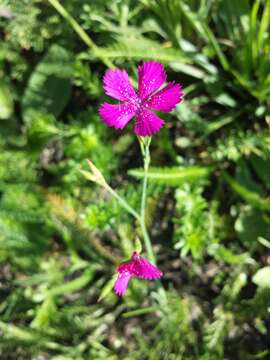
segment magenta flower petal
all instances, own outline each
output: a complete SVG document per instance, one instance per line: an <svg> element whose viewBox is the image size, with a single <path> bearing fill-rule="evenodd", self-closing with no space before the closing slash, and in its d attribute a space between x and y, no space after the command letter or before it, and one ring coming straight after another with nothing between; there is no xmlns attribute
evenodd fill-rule
<svg viewBox="0 0 270 360"><path fill-rule="evenodd" d="M126 291L128 284L129 280L131 277L130 273L128 272L122 272L120 273L119 273L116 281L114 286L114 290L117 295L122 296Z"/></svg>
<svg viewBox="0 0 270 360"><path fill-rule="evenodd" d="M131 260L120 265L117 267L118 276L115 283L114 288L115 293L120 296L124 295L128 285L129 280L133 277L135 277L148 280L152 280L160 278L163 274L155 265L151 264L148 260L141 256L137 252L133 252L132 255Z"/></svg>
<svg viewBox="0 0 270 360"><path fill-rule="evenodd" d="M153 61L144 62L144 63L138 67L138 94L140 99L143 100L160 87L166 80L167 76L163 65L157 62Z"/></svg>
<svg viewBox="0 0 270 360"><path fill-rule="evenodd" d="M103 78L103 84L105 92L107 95L112 97L118 100L124 101L128 101L132 99L137 99L137 96L135 91L131 84L127 73L125 70L121 70L116 68L117 69L112 70L112 69L107 70Z"/></svg>
<svg viewBox="0 0 270 360"><path fill-rule="evenodd" d="M103 103L100 109L99 110L99 114L102 119L109 127L113 127L117 129L123 129L125 126L132 118L135 114L135 109L133 105L131 104L115 104Z"/></svg>
<svg viewBox="0 0 270 360"><path fill-rule="evenodd" d="M146 101L145 105L154 110L157 110L165 112L169 112L173 110L176 106L176 105L182 101L183 93L180 85L173 82L170 82L169 84L162 89L153 95Z"/></svg>
<svg viewBox="0 0 270 360"><path fill-rule="evenodd" d="M139 261L136 261L133 269L133 273L136 274L137 277L149 280L158 279L161 277L162 277L163 273L154 265L149 262L148 260L141 256L140 257Z"/></svg>
<svg viewBox="0 0 270 360"><path fill-rule="evenodd" d="M164 121L158 117L155 113L144 108L143 108L137 113L136 114L136 123L134 128L134 132L139 136L150 136L154 134L159 131L164 124Z"/></svg>

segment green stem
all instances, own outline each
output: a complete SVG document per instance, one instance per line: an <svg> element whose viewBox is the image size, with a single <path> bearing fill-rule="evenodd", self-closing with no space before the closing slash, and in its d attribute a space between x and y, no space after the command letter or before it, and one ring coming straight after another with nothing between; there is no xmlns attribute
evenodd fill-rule
<svg viewBox="0 0 270 360"><path fill-rule="evenodd" d="M58 0L48 0L48 1L57 11L71 26L74 30L84 42L93 52L96 57L101 59L106 66L110 68L114 68L114 66L112 62L107 58L100 54L99 49L98 47L90 37L85 31L78 23L68 12L59 2Z"/></svg>
<svg viewBox="0 0 270 360"><path fill-rule="evenodd" d="M156 261L154 253L149 235L147 230L146 223L145 215L146 201L147 192L148 178L148 171L151 159L149 149L151 141L151 137L145 139L139 139L142 153L144 162L144 175L142 187L141 209L140 222L143 237L148 257L151 262L156 263Z"/></svg>
<svg viewBox="0 0 270 360"><path fill-rule="evenodd" d="M148 257L148 258L152 263L156 264L156 260L151 241L147 230L145 218L146 198L147 194L148 174L149 167L151 159L150 154L150 149L149 151L151 141L151 137L147 138L139 138L139 141L144 162L144 173L142 193L140 223L143 237ZM160 295L160 301L163 306L167 304L167 299L166 292L162 285L160 281L157 282L158 289L157 289Z"/></svg>
<svg viewBox="0 0 270 360"><path fill-rule="evenodd" d="M114 190L106 183L102 185L113 197L117 199L117 200L123 208L124 208L133 216L140 222L141 220L140 215L128 204L124 198L123 198Z"/></svg>

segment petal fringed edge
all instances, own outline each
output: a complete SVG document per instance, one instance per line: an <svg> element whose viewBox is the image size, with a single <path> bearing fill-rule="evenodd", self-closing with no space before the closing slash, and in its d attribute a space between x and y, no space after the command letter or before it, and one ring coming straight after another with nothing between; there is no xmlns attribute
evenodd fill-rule
<svg viewBox="0 0 270 360"><path fill-rule="evenodd" d="M103 103L100 108L99 110L99 114L100 116L107 126L116 128L117 129L123 129L126 125L132 118L135 114L135 110L133 106L129 104L115 104Z"/></svg>
<svg viewBox="0 0 270 360"><path fill-rule="evenodd" d="M183 95L182 89L180 84L175 84L174 82L170 82L162 89L150 97L145 103L148 107L154 110L157 110L165 112L169 112L173 110L176 106L176 105L182 101Z"/></svg>
<svg viewBox="0 0 270 360"><path fill-rule="evenodd" d="M128 285L129 279L130 281L131 275L127 272L122 272L124 273L119 273L114 286L114 290L117 295L122 296L123 296L126 291Z"/></svg>
<svg viewBox="0 0 270 360"><path fill-rule="evenodd" d="M134 132L139 136L150 136L158 132L164 124L164 121L158 117L155 113L146 109L141 109L136 115L136 123L134 128Z"/></svg>
<svg viewBox="0 0 270 360"><path fill-rule="evenodd" d="M127 73L125 70L121 70L116 68L117 69L108 69L105 74L103 78L103 86L106 94L118 100L123 101L128 101L134 99L138 98L137 97L136 93L130 81Z"/></svg>
<svg viewBox="0 0 270 360"><path fill-rule="evenodd" d="M159 88L166 80L167 76L163 65L155 61L149 61L142 64L138 66L138 92L139 98L143 100Z"/></svg>
<svg viewBox="0 0 270 360"><path fill-rule="evenodd" d="M155 265L151 264L148 260L141 256L140 258L134 265L133 272L134 270L134 276L136 276L136 277L148 280L152 280L161 278L163 275L163 274Z"/></svg>

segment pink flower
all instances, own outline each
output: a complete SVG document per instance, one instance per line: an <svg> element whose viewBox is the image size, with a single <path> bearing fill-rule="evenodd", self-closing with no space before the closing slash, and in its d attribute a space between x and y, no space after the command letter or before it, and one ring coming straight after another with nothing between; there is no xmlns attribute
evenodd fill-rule
<svg viewBox="0 0 270 360"><path fill-rule="evenodd" d="M152 264L146 259L138 254L135 250L132 254L131 261L123 263L117 267L118 276L115 283L114 288L115 293L120 296L124 295L128 285L129 280L133 277L135 277L150 280L156 279L160 278L163 274L157 267Z"/></svg>
<svg viewBox="0 0 270 360"><path fill-rule="evenodd" d="M106 94L122 102L118 104L103 103L99 111L100 116L105 123L110 127L118 129L123 129L131 119L135 116L136 120L134 131L138 136L150 136L159 131L165 122L152 111L157 110L165 112L169 112L173 110L177 104L182 101L183 93L180 85L170 81L166 86L161 89L160 88L166 81L167 76L163 65L154 61L147 61L138 67L138 91L135 91L129 80L127 72L116 68L107 70L103 78L103 83Z"/></svg>

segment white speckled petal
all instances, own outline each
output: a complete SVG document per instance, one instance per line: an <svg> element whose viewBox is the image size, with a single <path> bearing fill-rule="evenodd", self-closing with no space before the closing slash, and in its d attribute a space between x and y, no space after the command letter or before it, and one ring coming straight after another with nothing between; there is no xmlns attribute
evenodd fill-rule
<svg viewBox="0 0 270 360"><path fill-rule="evenodd" d="M100 109L99 110L99 114L102 119L109 127L113 127L117 129L123 129L126 125L132 118L135 114L135 109L133 105L131 104L115 104L103 103Z"/></svg>
<svg viewBox="0 0 270 360"><path fill-rule="evenodd" d="M125 70L115 69L108 69L105 74L103 78L103 83L104 89L106 94L118 100L123 101L129 101L133 99L137 99L137 96L135 91L131 84L127 73Z"/></svg>
<svg viewBox="0 0 270 360"><path fill-rule="evenodd" d="M172 82L170 82L169 84L162 89L153 95L148 99L146 101L144 105L145 106L149 107L151 109L157 110L165 112L169 112L173 110L176 106L176 105L182 101L183 95L182 90L180 85Z"/></svg>
<svg viewBox="0 0 270 360"><path fill-rule="evenodd" d="M146 109L142 108L139 112L136 113L136 122L135 126L134 131L138 136L150 136L158 132L164 124L164 121L158 117L155 113Z"/></svg>
<svg viewBox="0 0 270 360"><path fill-rule="evenodd" d="M144 62L144 63L138 67L138 92L139 98L143 100L145 99L151 94L155 91L160 88L160 87L166 80L166 73L163 65L157 62L153 61Z"/></svg>

